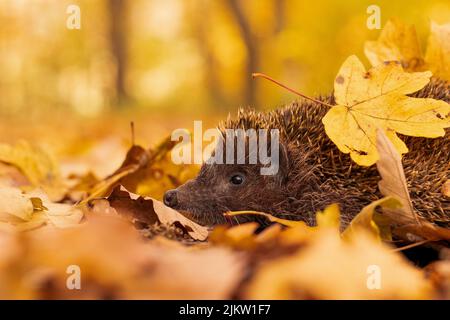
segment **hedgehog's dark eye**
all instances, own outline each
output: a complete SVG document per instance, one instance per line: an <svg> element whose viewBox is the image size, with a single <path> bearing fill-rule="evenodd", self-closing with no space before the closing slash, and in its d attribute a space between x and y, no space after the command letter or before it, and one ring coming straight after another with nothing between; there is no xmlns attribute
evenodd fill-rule
<svg viewBox="0 0 450 320"><path fill-rule="evenodd" d="M230 182L234 185L241 185L244 181L245 179L243 175L240 174L236 174L231 177Z"/></svg>

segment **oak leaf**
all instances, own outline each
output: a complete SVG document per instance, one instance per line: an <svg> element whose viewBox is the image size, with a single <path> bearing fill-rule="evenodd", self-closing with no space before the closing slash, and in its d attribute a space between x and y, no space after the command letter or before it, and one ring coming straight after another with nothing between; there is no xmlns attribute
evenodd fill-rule
<svg viewBox="0 0 450 320"><path fill-rule="evenodd" d="M376 66L367 72L359 59L355 56L350 56L342 65L335 80L334 93L337 105L331 108L322 120L328 137L335 143L341 152L350 154L351 158L359 165L369 166L375 163L379 157L376 148L376 133L378 129L384 131L395 147L401 154L406 153L408 148L396 133L407 135L433 138L446 135L444 128L450 127L450 105L443 101L432 99L413 98L406 95L416 92L425 86L430 80L431 72L406 73L398 63L392 62Z"/></svg>

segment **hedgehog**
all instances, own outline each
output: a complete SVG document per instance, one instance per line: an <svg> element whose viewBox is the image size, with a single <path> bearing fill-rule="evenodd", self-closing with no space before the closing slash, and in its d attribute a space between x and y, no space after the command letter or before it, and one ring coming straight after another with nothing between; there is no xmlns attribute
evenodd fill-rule
<svg viewBox="0 0 450 320"><path fill-rule="evenodd" d="M279 129L280 143L280 152L279 171L274 175L261 175L259 166L254 164L226 164L204 163L195 179L189 181L175 189L167 191L164 196L164 203L204 225L220 224L229 222L224 212L247 210L264 212L280 218L305 221L310 226L316 225L315 214L331 204L338 203L341 210L341 226L346 226L363 207L382 197L378 189L379 174L375 165L367 167L356 165L347 154L341 153L326 134L321 120L329 109L326 105L308 100L300 100L273 111L261 112L246 108L239 109L237 118L229 118L218 127L223 133L225 129L274 128ZM398 135L408 146L409 152L403 155L402 161L413 206L419 215L438 226L450 228L450 199L441 192L441 188L450 177L450 149L449 128L443 137L433 139ZM419 91L409 96L420 98L432 98L450 102L449 82L432 78L429 84ZM237 222L257 220L264 225L264 219L256 215L242 215ZM335 105L333 94L315 99L330 104Z"/></svg>

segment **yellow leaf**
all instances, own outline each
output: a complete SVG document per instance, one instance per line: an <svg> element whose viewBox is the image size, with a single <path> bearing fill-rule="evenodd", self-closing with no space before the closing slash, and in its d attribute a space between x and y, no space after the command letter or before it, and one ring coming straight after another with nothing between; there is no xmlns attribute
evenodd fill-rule
<svg viewBox="0 0 450 320"><path fill-rule="evenodd" d="M380 206L391 208L397 208L401 205L399 201L391 197L386 197L379 200L375 201L370 204L366 206L354 217L349 225L342 234L343 238L349 238L355 235L355 233L359 228L364 229L375 235L376 238L381 239L381 234L380 229L374 220L375 209Z"/></svg>
<svg viewBox="0 0 450 320"><path fill-rule="evenodd" d="M317 212L316 216L317 224L320 227L330 227L339 230L340 222L340 214L339 205L337 204L333 204L325 208L323 212L321 211Z"/></svg>
<svg viewBox="0 0 450 320"><path fill-rule="evenodd" d="M22 193L19 189L13 188L0 188L0 229L8 229L22 231L34 229L46 224L59 228L71 227L80 223L84 213L79 209L72 205L63 203L53 203L46 194L39 190L35 190L29 193Z"/></svg>
<svg viewBox="0 0 450 320"><path fill-rule="evenodd" d="M323 229L311 237L309 242L300 250L291 255L260 264L246 287L244 294L244 299L429 299L433 297L433 288L420 269L416 268L397 252L393 252L391 248L379 242L360 229L353 241L341 241L336 233L330 229ZM378 273L380 290L376 290L373 286Z"/></svg>
<svg viewBox="0 0 450 320"><path fill-rule="evenodd" d="M386 61L399 61L406 70L418 70L423 64L423 60L417 35L413 25L406 25L398 19L390 19L384 27L379 37L376 41L366 41L364 48L365 54L373 67L384 63Z"/></svg>
<svg viewBox="0 0 450 320"><path fill-rule="evenodd" d="M278 218L266 213L255 211L250 211L244 210L246 211L236 211L228 212L225 214L229 216L242 215L260 215L266 217L269 221L274 222L281 224L285 226L291 227L306 226L306 223L303 221L296 221Z"/></svg>
<svg viewBox="0 0 450 320"><path fill-rule="evenodd" d="M427 65L434 75L450 81L450 23L439 25L434 22L431 22L431 31L428 40L427 49L426 53L425 58Z"/></svg>
<svg viewBox="0 0 450 320"><path fill-rule="evenodd" d="M330 109L322 120L327 134L342 153L350 153L351 158L359 165L369 166L375 163L379 157L376 148L376 133L378 129L384 131L399 153L406 153L408 150L405 144L398 137L396 133L407 135L433 138L446 135L444 128L450 127L450 105L443 101L432 99L411 98L405 95L413 93L424 87L428 83L431 76L431 72L406 73L398 63L389 63L380 65L371 69L367 72L359 59L355 56L350 56L344 63L338 73L334 85L336 105Z"/></svg>
<svg viewBox="0 0 450 320"><path fill-rule="evenodd" d="M28 179L30 183L34 186L43 188L50 197L55 200L59 200L64 195L65 191L61 178L58 165L52 157L44 149L31 145L25 141L20 141L14 146L6 144L0 144L0 161L7 163L19 169Z"/></svg>
<svg viewBox="0 0 450 320"><path fill-rule="evenodd" d="M33 205L31 200L27 197L17 188L4 187L0 189L0 220L6 221L15 220L27 221L31 219L33 212Z"/></svg>

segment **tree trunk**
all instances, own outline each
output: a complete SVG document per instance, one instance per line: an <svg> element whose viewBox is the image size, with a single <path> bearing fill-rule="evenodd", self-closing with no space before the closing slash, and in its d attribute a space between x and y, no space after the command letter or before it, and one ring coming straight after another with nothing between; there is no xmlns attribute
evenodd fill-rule
<svg viewBox="0 0 450 320"><path fill-rule="evenodd" d="M253 106L255 101L255 93L256 89L255 82L252 78L251 74L258 71L258 55L256 43L253 38L247 19L246 19L242 9L240 0L227 0L231 11L238 25L246 50L247 56L245 72L246 83L245 92L245 103L249 106Z"/></svg>
<svg viewBox="0 0 450 320"><path fill-rule="evenodd" d="M110 27L109 35L110 47L111 52L115 60L116 67L115 88L115 96L113 100L114 104L117 106L123 105L128 99L128 98L125 86L125 75L127 64L126 27L126 20L127 16L126 11L127 9L125 0L108 0L107 6L109 11Z"/></svg>

